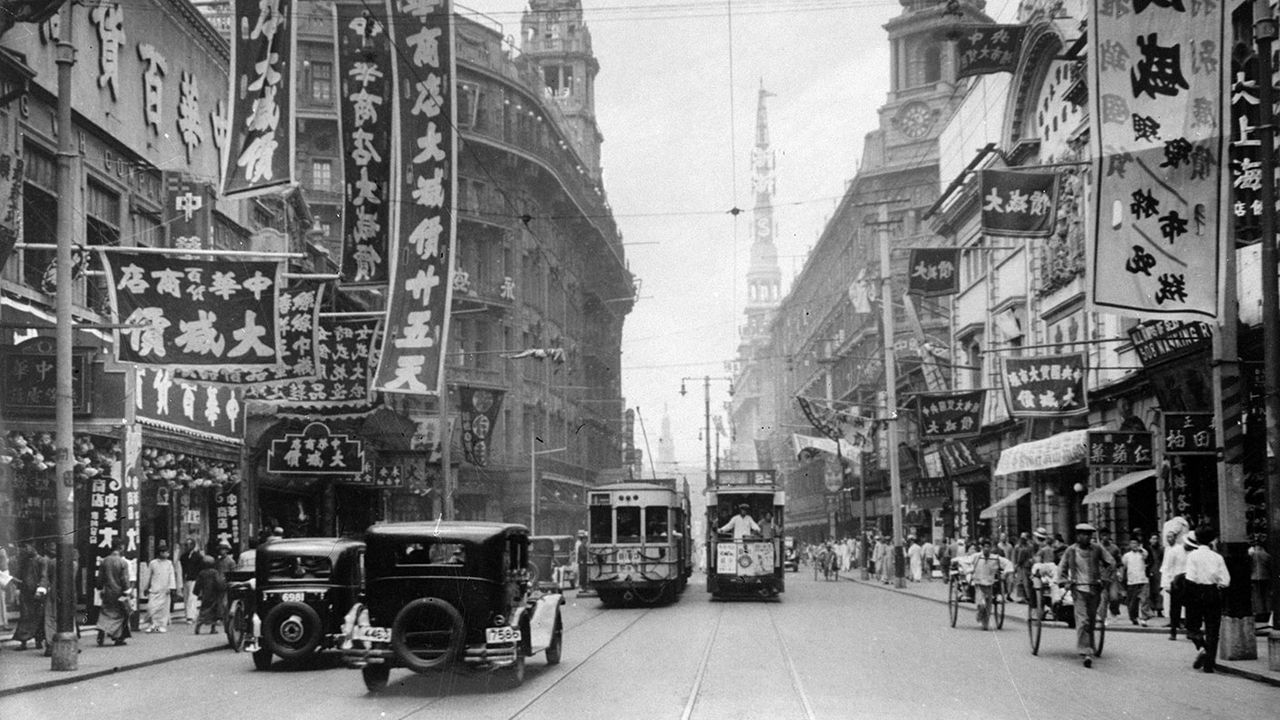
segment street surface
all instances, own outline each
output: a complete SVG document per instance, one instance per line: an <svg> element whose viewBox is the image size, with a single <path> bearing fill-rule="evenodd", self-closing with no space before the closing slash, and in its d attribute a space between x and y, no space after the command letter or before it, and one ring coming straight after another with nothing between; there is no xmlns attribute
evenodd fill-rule
<svg viewBox="0 0 1280 720"><path fill-rule="evenodd" d="M711 602L697 581L674 606L604 610L596 599L576 600L571 590L563 610L566 627L563 663L548 668L540 655L531 659L523 687L506 691L491 689L486 675L417 675L405 670L393 670L389 689L375 695L366 692L359 673L327 660L296 669L276 663L270 672L255 672L249 656L220 651L77 683L0 698L0 718L165 718L376 719L445 718L574 720L578 718L704 720L847 718L1094 718L1109 720L1120 718L1275 718L1280 691L1271 686L1224 674L1208 675L1190 670L1193 650L1186 640L1171 643L1161 634L1108 633L1104 656L1088 671L1075 659L1073 630L1047 622L1039 657L1030 655L1025 624L1009 618L1002 631L981 632L970 606L963 606L956 629L948 627L945 605L848 581L815 581L807 568L788 576L788 590L780 603ZM1009 605L1010 615L1025 613L1023 605ZM0 662L15 661L8 652Z"/></svg>

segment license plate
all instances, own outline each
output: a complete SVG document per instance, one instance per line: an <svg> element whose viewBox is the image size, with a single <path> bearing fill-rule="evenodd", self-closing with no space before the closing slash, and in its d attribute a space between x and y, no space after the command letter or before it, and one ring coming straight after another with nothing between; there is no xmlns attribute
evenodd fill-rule
<svg viewBox="0 0 1280 720"><path fill-rule="evenodd" d="M381 642L389 642L391 638L391 628L367 626L357 626L354 631L353 639Z"/></svg>
<svg viewBox="0 0 1280 720"><path fill-rule="evenodd" d="M284 592L279 595L282 602L306 602L306 592Z"/></svg>
<svg viewBox="0 0 1280 720"><path fill-rule="evenodd" d="M518 628L508 627L486 628L486 643L500 643L519 642L521 639L521 632Z"/></svg>

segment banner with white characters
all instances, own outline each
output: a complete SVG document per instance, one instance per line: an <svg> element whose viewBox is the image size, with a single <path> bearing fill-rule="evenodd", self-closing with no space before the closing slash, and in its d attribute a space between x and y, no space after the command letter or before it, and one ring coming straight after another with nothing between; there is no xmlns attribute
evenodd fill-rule
<svg viewBox="0 0 1280 720"><path fill-rule="evenodd" d="M321 317L314 338L316 362L312 376L281 383L253 385L246 389L246 397L273 402L278 415L302 414L311 417L351 416L373 410L376 398L370 389L371 370L376 364L375 358L378 346L380 318L345 318Z"/></svg>
<svg viewBox="0 0 1280 720"><path fill-rule="evenodd" d="M135 404L136 415L140 422L226 442L237 443L243 438L242 412L244 407L242 390L238 388L175 378L170 370L143 366L135 366L136 379Z"/></svg>
<svg viewBox="0 0 1280 720"><path fill-rule="evenodd" d="M1015 417L1049 417L1081 414L1089 411L1086 396L1086 357L1084 353L1030 357L1002 357L1002 376L1006 402L1011 415Z"/></svg>
<svg viewBox="0 0 1280 720"><path fill-rule="evenodd" d="M959 264L960 250L956 248L911 248L910 255L908 277L908 293L929 297L951 295L959 293Z"/></svg>
<svg viewBox="0 0 1280 720"><path fill-rule="evenodd" d="M1090 300L1097 310L1139 318L1215 319L1219 311L1220 258L1226 234L1226 185L1223 165L1229 138L1230 70L1231 26L1227 20L1226 3L1200 0L1100 0L1090 5L1088 42L1091 136L1095 161L1090 278Z"/></svg>
<svg viewBox="0 0 1280 720"><path fill-rule="evenodd" d="M1046 238L1052 233L1056 220L1057 174L1050 172L1033 172L985 170L980 172L982 198L981 225L983 234L1010 237L1027 237Z"/></svg>

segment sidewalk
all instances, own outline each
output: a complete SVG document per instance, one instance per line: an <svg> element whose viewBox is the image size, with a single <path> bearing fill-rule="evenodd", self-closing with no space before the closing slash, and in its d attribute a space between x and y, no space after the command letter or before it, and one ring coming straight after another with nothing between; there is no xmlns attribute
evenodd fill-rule
<svg viewBox="0 0 1280 720"><path fill-rule="evenodd" d="M905 588L899 589L890 584L884 584L874 579L864 581L860 579L860 570L854 570L841 573L842 579L891 592L917 597L946 605L949 585L940 578L916 583L908 582ZM1261 635L1258 639L1259 658L1252 660L1217 661L1216 667L1219 672L1240 676L1252 680L1280 687L1280 672L1270 670L1268 666L1266 637ZM1169 623L1166 618L1152 618L1149 627L1133 626L1128 619L1126 609L1122 607L1120 618L1109 618L1107 626L1108 634L1115 632L1167 636ZM1026 606L1019 603L1009 603L1006 609L1006 625L1011 621L1026 623ZM961 603L961 615L968 613L971 617L975 609L972 603ZM1179 642L1187 642L1180 633Z"/></svg>
<svg viewBox="0 0 1280 720"><path fill-rule="evenodd" d="M230 652L225 635L221 632L210 635L206 626L200 635L194 635L190 626L180 623L170 627L167 633L150 633L136 631L123 647L114 647L109 639L103 647L96 645L96 627L82 627L79 647L81 651L77 671L51 671L49 658L29 643L26 651L17 651L19 644L8 639L12 633L8 629L0 633L0 673L0 697L59 685L70 684L110 674L216 651Z"/></svg>

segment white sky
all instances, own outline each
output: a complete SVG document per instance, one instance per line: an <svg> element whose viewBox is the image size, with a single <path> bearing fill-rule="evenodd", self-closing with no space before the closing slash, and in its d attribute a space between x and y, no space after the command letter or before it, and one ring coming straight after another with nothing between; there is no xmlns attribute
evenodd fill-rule
<svg viewBox="0 0 1280 720"><path fill-rule="evenodd" d="M731 21L725 0L583 0L584 16L600 66L596 89L597 120L603 134L604 184L624 240L630 269L641 280L641 299L626 320L623 347L623 392L628 407L639 408L649 438L648 449L637 427L636 442L648 458L656 454L663 409L669 407L677 460L695 470L704 466L702 376L727 377L726 363L735 357L745 301L744 289L750 249L750 152L753 144L759 82L776 96L768 100L770 139L777 157L776 242L786 291L858 165L865 134L877 126L876 109L887 100L889 51L884 22L902 12L898 0L733 0ZM525 0L460 0L459 4L483 12L504 25L504 33L518 38ZM728 383L712 381L712 413L724 413ZM682 377L694 378L685 397L679 395ZM735 205L747 211L735 221L726 212ZM989 13L1013 2L993 0Z"/></svg>

